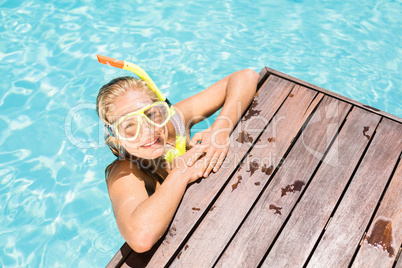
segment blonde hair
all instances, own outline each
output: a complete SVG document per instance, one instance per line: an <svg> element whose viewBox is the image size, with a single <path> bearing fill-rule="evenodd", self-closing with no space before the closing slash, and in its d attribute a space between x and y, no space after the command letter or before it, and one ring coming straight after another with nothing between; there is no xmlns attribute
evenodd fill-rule
<svg viewBox="0 0 402 268"><path fill-rule="evenodd" d="M123 95L130 91L140 92L144 93L149 96L152 101L158 101L158 97L156 95L148 86L145 81L133 77L127 76L116 78L108 83L101 87L98 94L96 106L98 115L103 122L108 125L113 123L112 120L112 112L111 112L114 108L114 102L118 97ZM114 155L118 157L122 157L126 158L130 157L128 153L124 150L125 149L120 147L119 140L116 138L106 134L105 141Z"/></svg>

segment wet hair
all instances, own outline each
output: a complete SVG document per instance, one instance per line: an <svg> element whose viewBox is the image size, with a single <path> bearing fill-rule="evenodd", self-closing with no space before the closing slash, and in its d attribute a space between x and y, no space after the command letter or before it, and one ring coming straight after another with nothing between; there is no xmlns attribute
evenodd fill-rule
<svg viewBox="0 0 402 268"><path fill-rule="evenodd" d="M149 96L153 102L159 101L157 95L150 89L145 81L129 76L125 76L123 77L115 78L100 88L97 98L96 107L99 118L107 125L112 124L112 112L114 108L114 103L116 99L130 91L141 92ZM156 179L161 183L161 177L147 165L148 161L131 155L121 146L118 139L106 133L105 136L105 142L113 153L118 159L108 166L105 171L106 179L108 178L108 175L113 167L115 162L121 160L126 159L134 163L149 176Z"/></svg>

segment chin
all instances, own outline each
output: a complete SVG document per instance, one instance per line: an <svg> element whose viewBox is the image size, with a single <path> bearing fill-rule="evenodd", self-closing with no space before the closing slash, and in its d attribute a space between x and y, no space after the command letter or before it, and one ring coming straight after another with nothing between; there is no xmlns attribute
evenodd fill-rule
<svg viewBox="0 0 402 268"><path fill-rule="evenodd" d="M159 148L157 149L152 152L151 152L150 156L148 153L147 156L149 155L149 157L144 157L142 158L152 159L156 159L162 156L163 156L164 152L164 148Z"/></svg>

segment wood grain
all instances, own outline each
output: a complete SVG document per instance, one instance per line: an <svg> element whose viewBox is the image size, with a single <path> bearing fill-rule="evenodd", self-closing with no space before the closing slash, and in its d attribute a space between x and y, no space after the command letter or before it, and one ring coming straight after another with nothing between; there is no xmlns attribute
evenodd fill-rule
<svg viewBox="0 0 402 268"><path fill-rule="evenodd" d="M373 139L349 186L323 236L307 267L316 267L319 265L323 265L327 267L346 267L350 262L378 202L402 150L402 124L397 123L385 118L379 126ZM369 260L366 265L357 267L385 267L372 265L368 266ZM392 260L395 258L395 251Z"/></svg>
<svg viewBox="0 0 402 268"><path fill-rule="evenodd" d="M122 263L133 251L127 243L124 243L117 253L115 255L110 261L106 267L107 268L120 267Z"/></svg>
<svg viewBox="0 0 402 268"><path fill-rule="evenodd" d="M261 267L302 267L309 255L315 243L326 224L330 215L343 191L369 141L363 134L364 127L369 127L369 129L365 134L371 136L380 119L379 116L356 107L354 107L341 130L324 159L317 172L312 179L309 185L279 236L263 263Z"/></svg>
<svg viewBox="0 0 402 268"><path fill-rule="evenodd" d="M289 96L271 122L258 141L250 152L251 157L247 157L243 167L236 172L227 186L214 204L215 208L206 216L187 242L188 248L180 252L180 257L176 258L170 267L190 267L195 263L200 267L212 267L227 243L238 227L261 191L262 187L256 187L255 182L259 182L263 185L268 181L273 170L277 166L291 143L307 118L311 114L302 112L315 107L322 96L321 95L314 99L317 93L304 87L296 86L291 92ZM274 138L276 142L269 142L268 138Z"/></svg>
<svg viewBox="0 0 402 268"><path fill-rule="evenodd" d="M400 161L378 210L373 220L354 261L352 267L391 267L397 254L402 241L402 165L402 161ZM374 238L377 230L378 233L378 226L381 221L389 221L388 225L390 228L390 236L383 232L378 236L382 238L380 243L373 243L370 238ZM385 243L388 239L390 243ZM391 250L394 254L389 254ZM399 137L401 139L400 134Z"/></svg>
<svg viewBox="0 0 402 268"><path fill-rule="evenodd" d="M216 267L256 267L261 260L271 244L297 200L307 184L334 136L337 134L339 128L351 107L351 105L337 100L327 96L325 96L309 122L306 126L278 172L270 183L244 223L231 242L218 262ZM281 208L279 213L269 207L272 205Z"/></svg>
<svg viewBox="0 0 402 268"><path fill-rule="evenodd" d="M257 86L257 92L259 88L263 85L270 74L270 72L269 74L266 68L263 68L259 73L259 80Z"/></svg>
<svg viewBox="0 0 402 268"><path fill-rule="evenodd" d="M209 208L210 204L229 178L233 171L237 166L244 155L250 147L252 143L248 141L243 143L236 142L238 135L243 131L249 131L249 137L254 141L259 134L281 105L291 90L294 86L294 84L283 79L270 75L256 95L252 105L249 109L250 113L246 113L246 116L251 117L247 121L240 121L231 135L231 145L227 156L218 173L213 173L207 178L198 183L194 183L188 188L178 209L172 221L171 228L167 231L172 235L166 235L165 239L150 260L148 267L162 267L166 265L188 235ZM260 111L259 116L251 116L253 111ZM131 256L127 259L127 263L131 261ZM250 132L249 129L261 131ZM124 263L122 267L129 267Z"/></svg>
<svg viewBox="0 0 402 268"><path fill-rule="evenodd" d="M262 267L303 267L310 254L309 267L347 267L352 255L358 250L352 267L402 267L402 256L397 255L402 242L402 174L401 159L374 217L373 213L397 160L401 150L402 119L322 88L266 67L262 69L254 101L231 134L231 146L225 162L217 173L189 186L166 234L150 251L138 255L125 243L106 267L161 267L167 266L178 267L256 267L262 261ZM323 161L323 154L352 106L344 126ZM300 136L296 137L297 130L312 112L321 98L322 100ZM381 243L373 245L378 237L389 242L390 246L383 248ZM381 116L384 116L374 137L373 132ZM362 162L358 161L372 139ZM311 102L311 94L316 96ZM260 141L255 141L260 134ZM368 228L367 234L362 234Z"/></svg>
<svg viewBox="0 0 402 268"><path fill-rule="evenodd" d="M395 268L402 268L402 256L401 251L402 251L400 247L399 253L399 257L397 261L396 259L396 263Z"/></svg>

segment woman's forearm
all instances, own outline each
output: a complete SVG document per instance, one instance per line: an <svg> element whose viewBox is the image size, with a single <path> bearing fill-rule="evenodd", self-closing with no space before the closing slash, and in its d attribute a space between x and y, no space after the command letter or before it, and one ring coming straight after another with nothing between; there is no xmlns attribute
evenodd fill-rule
<svg viewBox="0 0 402 268"><path fill-rule="evenodd" d="M259 77L258 73L250 69L246 69L235 73L231 75L227 84L225 101L221 111L213 125L223 128L227 129L228 132L232 131L235 125L251 102L255 94L258 82Z"/></svg>
<svg viewBox="0 0 402 268"><path fill-rule="evenodd" d="M126 240L133 249L137 252L144 252L149 250L160 238L166 230L178 206L187 186L187 180L184 175L179 172L171 172L167 177L163 183L152 196L151 196L138 205L138 207L134 210L130 216L130 230L128 231Z"/></svg>

